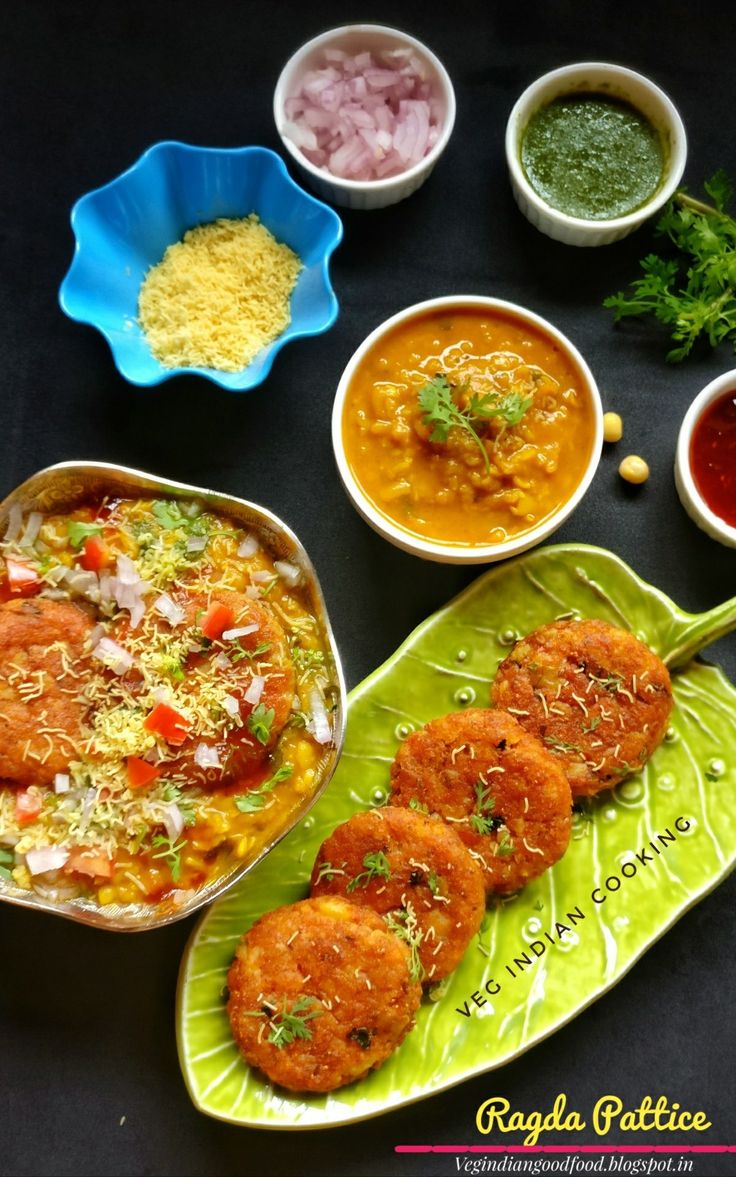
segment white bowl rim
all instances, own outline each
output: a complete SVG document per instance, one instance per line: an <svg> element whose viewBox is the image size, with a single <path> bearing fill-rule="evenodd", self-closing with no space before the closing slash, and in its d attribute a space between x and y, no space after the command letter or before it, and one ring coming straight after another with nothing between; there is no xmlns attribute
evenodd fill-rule
<svg viewBox="0 0 736 1177"><path fill-rule="evenodd" d="M456 115L456 99L453 85L447 69L433 51L416 37L392 26L370 23L357 23L336 27L313 37L294 52L284 64L274 89L273 112L277 131L284 146L299 165L312 175L345 191L385 191L422 173L436 162L444 150L453 131ZM426 155L410 168L394 176L371 180L351 180L335 176L313 164L283 132L285 76L290 69L311 52L343 36L358 33L380 33L402 40L425 57L435 71L441 83L446 110L442 131L437 141Z"/></svg>
<svg viewBox="0 0 736 1177"><path fill-rule="evenodd" d="M513 106L506 125L505 148L507 164L516 182L534 207L558 225L601 230L615 230L636 226L659 210L674 194L684 172L687 156L687 137L682 119L675 105L666 92L647 76L629 68L612 62L588 61L561 66L542 75L526 87ZM597 220L575 217L565 213L544 201L532 187L521 166L517 149L520 140L516 127L518 112L535 94L550 82L567 78L571 80L580 73L595 71L607 73L622 80L641 84L661 103L672 137L672 151L667 179L644 204L621 217Z"/></svg>
<svg viewBox="0 0 736 1177"><path fill-rule="evenodd" d="M455 294L434 298L413 304L385 320L366 337L350 358L340 378L334 399L331 426L333 449L339 473L348 494L357 510L376 531L395 545L412 554L446 562L476 564L496 561L524 551L543 541L565 522L579 504L590 486L600 461L603 439L603 408L596 381L585 359L568 337L545 318L515 303L490 296L471 294ZM398 324L427 312L449 307L470 307L503 312L516 317L551 336L564 350L580 370L593 407L595 432L586 469L573 494L555 511L534 528L499 544L474 545L448 544L424 538L400 527L378 510L357 482L347 461L342 436L342 424L345 399L354 374L366 354L376 341Z"/></svg>
<svg viewBox="0 0 736 1177"><path fill-rule="evenodd" d="M701 494L694 477L691 464L691 443L695 427L702 417L705 410L730 390L736 394L736 369L732 369L711 380L692 401L684 417L679 431L676 454L676 469L691 504L709 527L731 544L736 543L736 526L730 525L713 511Z"/></svg>

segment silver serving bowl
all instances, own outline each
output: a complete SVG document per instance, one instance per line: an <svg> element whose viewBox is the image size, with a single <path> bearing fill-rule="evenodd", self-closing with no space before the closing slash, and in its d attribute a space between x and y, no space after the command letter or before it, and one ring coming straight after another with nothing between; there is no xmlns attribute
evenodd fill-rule
<svg viewBox="0 0 736 1177"><path fill-rule="evenodd" d="M312 612L319 622L327 654L325 670L329 678L328 694L333 704L334 741L325 747L316 769L314 791L286 816L283 826L253 857L196 891L192 897L172 911L170 900L155 904L99 905L87 898L55 900L0 878L0 901L59 915L83 923L115 931L142 931L161 927L186 917L215 900L244 878L307 813L329 782L335 770L343 745L346 709L345 685L336 645L318 578L306 551L292 531L271 511L245 500L109 463L63 462L40 471L16 488L0 505L0 534L4 533L10 508L17 504L25 511L49 512L69 509L102 496L137 497L152 495L177 499L196 499L214 511L222 513L257 534L266 548L277 558L294 563L302 570Z"/></svg>

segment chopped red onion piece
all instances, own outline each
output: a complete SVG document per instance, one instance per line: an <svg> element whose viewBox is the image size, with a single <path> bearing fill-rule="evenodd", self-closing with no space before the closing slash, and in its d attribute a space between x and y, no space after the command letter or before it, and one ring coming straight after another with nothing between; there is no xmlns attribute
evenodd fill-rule
<svg viewBox="0 0 736 1177"><path fill-rule="evenodd" d="M77 833L80 837L84 835L90 823L93 811L95 807L97 799L97 794L95 788L91 787L86 790L83 803L80 821Z"/></svg>
<svg viewBox="0 0 736 1177"><path fill-rule="evenodd" d="M153 606L156 611L168 621L173 626L181 624L185 618L185 610L179 605L167 594L163 593L158 597Z"/></svg>
<svg viewBox="0 0 736 1177"><path fill-rule="evenodd" d="M177 804L173 802L168 802L161 805L162 819L166 828L167 834L172 843L178 839L184 828L185 824L184 818Z"/></svg>
<svg viewBox="0 0 736 1177"><path fill-rule="evenodd" d="M280 576L286 583L290 587L294 587L301 581L302 575L301 570L295 565L289 562L278 560L274 562L274 566Z"/></svg>
<svg viewBox="0 0 736 1177"><path fill-rule="evenodd" d="M329 719L321 693L315 688L309 692L309 704L312 714L312 719L306 726L318 743L323 744L329 743L332 739L332 731Z"/></svg>
<svg viewBox="0 0 736 1177"><path fill-rule="evenodd" d="M249 599L253 600L259 598L260 594L256 586L252 585L248 585L244 591L244 595Z"/></svg>
<svg viewBox="0 0 736 1177"><path fill-rule="evenodd" d="M57 794L67 793L70 788L70 778L69 774L57 773L54 778L54 792Z"/></svg>
<svg viewBox="0 0 736 1177"><path fill-rule="evenodd" d="M204 743L200 743L195 750L194 757L195 763L200 767L206 769L221 769L222 767L218 751L215 747L208 745Z"/></svg>
<svg viewBox="0 0 736 1177"><path fill-rule="evenodd" d="M20 546L24 547L33 545L38 536L43 520L43 515L38 512L32 512L29 516L26 525L25 530L20 541Z"/></svg>
<svg viewBox="0 0 736 1177"><path fill-rule="evenodd" d="M254 623L246 626L225 630L222 635L222 640L227 641L233 641L253 633L259 629L258 623Z"/></svg>
<svg viewBox="0 0 736 1177"><path fill-rule="evenodd" d="M92 651L92 656L102 662L117 675L122 675L132 668L134 661L133 655L118 643L107 637L103 637Z"/></svg>
<svg viewBox="0 0 736 1177"><path fill-rule="evenodd" d="M240 714L240 703L238 699L231 695L225 695L222 700L222 706L226 713L232 718L237 718Z"/></svg>
<svg viewBox="0 0 736 1177"><path fill-rule="evenodd" d="M262 676L254 675L244 696L245 701L254 707L260 702L265 685L266 679Z"/></svg>
<svg viewBox="0 0 736 1177"><path fill-rule="evenodd" d="M187 541L187 551L192 552L200 552L205 549L207 542L207 537L203 536L191 536Z"/></svg>
<svg viewBox="0 0 736 1177"><path fill-rule="evenodd" d="M266 570L258 570L250 573L251 581L255 584L260 584L265 583L273 579L273 574Z"/></svg>
<svg viewBox="0 0 736 1177"><path fill-rule="evenodd" d="M248 535L242 541L237 550L237 556L241 558L249 558L256 554L259 550L260 546L257 539L253 535Z"/></svg>
<svg viewBox="0 0 736 1177"><path fill-rule="evenodd" d="M15 543L20 535L23 521L23 512L20 504L14 504L10 509L8 515L8 524L5 536L5 543Z"/></svg>
<svg viewBox="0 0 736 1177"><path fill-rule="evenodd" d="M59 847L44 847L28 851L25 856L26 864L31 875L33 876L61 869L69 859L69 852Z"/></svg>
<svg viewBox="0 0 736 1177"><path fill-rule="evenodd" d="M224 670L228 670L231 666L230 660L224 652L225 651L221 651L212 659L212 663L217 669Z"/></svg>

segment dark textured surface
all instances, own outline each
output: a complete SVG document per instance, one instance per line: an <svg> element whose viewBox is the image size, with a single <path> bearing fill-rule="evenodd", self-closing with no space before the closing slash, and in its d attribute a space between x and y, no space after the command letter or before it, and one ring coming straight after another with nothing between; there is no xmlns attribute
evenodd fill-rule
<svg viewBox="0 0 736 1177"><path fill-rule="evenodd" d="M606 402L624 415L626 436L618 453L606 453L589 496L556 538L607 545L686 608L701 610L736 592L736 555L702 536L679 506L671 474L678 424L695 392L734 362L726 348L675 369L664 364L664 337L643 326L614 331L600 300L630 279L652 240L650 228L604 251L576 251L548 241L528 225L513 205L501 150L506 116L519 91L542 71L575 60L618 60L653 75L677 100L691 140L686 179L693 188L719 165L736 174L733 50L736 19L725 5L537 3L314 3L40 3L26 0L0 12L0 61L3 161L0 171L0 494L50 461L77 458L114 460L255 499L279 513L302 537L320 573L351 686L385 658L416 624L472 578L473 572L422 564L381 542L354 514L334 472L327 425L334 388L351 351L377 322L412 301L453 292L487 293L518 301L551 318L581 348L598 379ZM297 1137L238 1130L197 1115L189 1103L177 1066L173 1021L176 970L189 925L136 937L108 935L8 907L1 908L0 1029L4 1076L0 1115L0 1172L10 1174L441 1174L457 1172L453 1156L396 1158L394 1143L475 1143L474 1110L489 1095L504 1095L517 1107L547 1110L560 1090L585 1114L600 1095L615 1091L632 1107L647 1093L706 1110L714 1127L697 1142L736 1142L731 985L734 885L731 879L680 922L616 989L565 1029L502 1071L368 1125ZM342 315L330 334L287 347L264 387L238 398L197 379L175 380L156 390L136 390L117 376L102 337L63 318L55 294L71 254L68 208L79 195L124 170L150 143L169 137L210 145L278 144L271 120L272 89L284 58L309 35L352 18L400 24L429 42L445 61L456 84L459 110L455 136L431 181L405 204L376 214L345 214L345 239L332 267ZM632 493L615 475L618 458L630 450L647 456L653 472L648 486ZM713 648L732 678L736 677L736 638ZM728 1159L708 1158L695 1173L734 1172Z"/></svg>

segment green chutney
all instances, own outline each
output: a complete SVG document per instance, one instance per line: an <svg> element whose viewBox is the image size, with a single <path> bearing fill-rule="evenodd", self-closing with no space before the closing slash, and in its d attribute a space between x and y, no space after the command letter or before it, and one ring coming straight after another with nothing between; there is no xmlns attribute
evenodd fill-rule
<svg viewBox="0 0 736 1177"><path fill-rule="evenodd" d="M662 139L656 129L644 115L629 103L598 93L583 92L559 97L537 110L528 123L521 144L521 163L529 183L545 203L567 215L587 220L604 221L623 216L638 209L655 193L663 178L665 161Z"/></svg>

